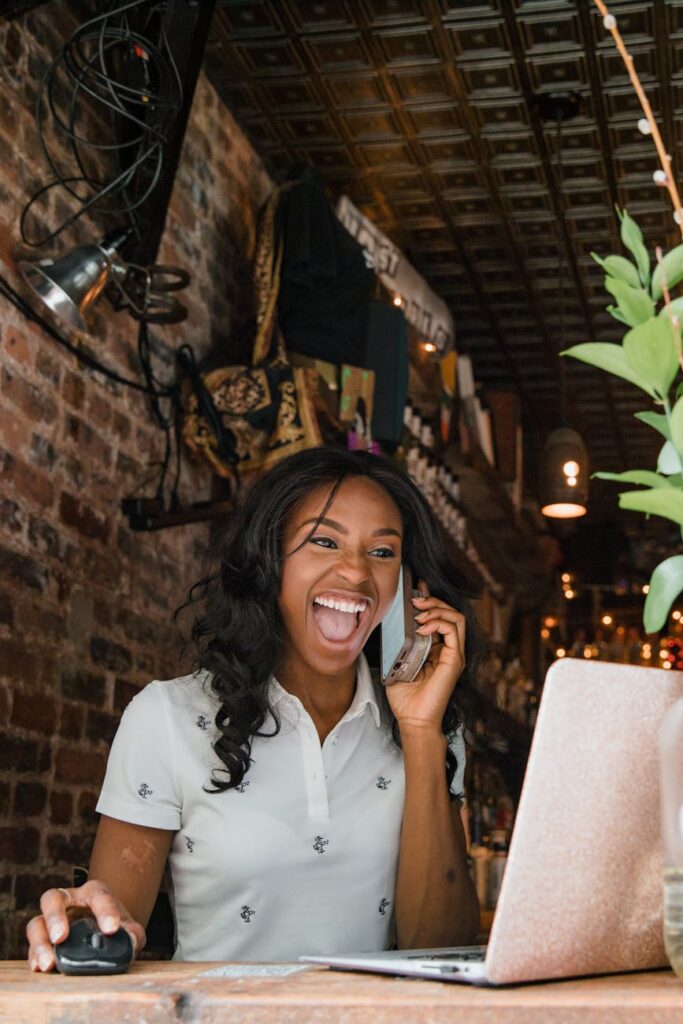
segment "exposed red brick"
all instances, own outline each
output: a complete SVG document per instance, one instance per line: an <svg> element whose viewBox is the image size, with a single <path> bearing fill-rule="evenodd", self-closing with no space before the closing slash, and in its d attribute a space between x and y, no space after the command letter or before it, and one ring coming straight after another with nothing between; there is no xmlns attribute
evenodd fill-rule
<svg viewBox="0 0 683 1024"><path fill-rule="evenodd" d="M14 813L19 815L32 817L41 814L47 802L47 789L42 783L32 782L17 782L14 797Z"/></svg>
<svg viewBox="0 0 683 1024"><path fill-rule="evenodd" d="M115 710L122 712L130 701L139 691L140 687L124 679L117 678L115 682L114 695L114 706Z"/></svg>
<svg viewBox="0 0 683 1024"><path fill-rule="evenodd" d="M75 409L81 409L84 403L86 386L83 377L73 372L67 371L64 375L62 386L62 395L65 401Z"/></svg>
<svg viewBox="0 0 683 1024"><path fill-rule="evenodd" d="M40 832L34 827L0 827L0 858L16 864L27 864L33 862L37 856L40 840Z"/></svg>
<svg viewBox="0 0 683 1024"><path fill-rule="evenodd" d="M73 810L73 799L72 794L66 791L57 791L53 790L50 794L49 811L50 821L56 825L64 825L70 822Z"/></svg>
<svg viewBox="0 0 683 1024"><path fill-rule="evenodd" d="M55 699L38 692L29 693L18 691L14 695L11 722L13 726L47 735L52 735L55 729L59 712L59 705Z"/></svg>
<svg viewBox="0 0 683 1024"><path fill-rule="evenodd" d="M110 524L107 517L86 503L76 498L67 492L62 492L60 499L60 518L66 525L74 528L85 537L106 542L109 536Z"/></svg>
<svg viewBox="0 0 683 1024"><path fill-rule="evenodd" d="M32 361L32 344L26 334L13 325L8 325L3 333L3 342L6 352L15 363L22 364L28 366Z"/></svg>
<svg viewBox="0 0 683 1024"><path fill-rule="evenodd" d="M12 485L20 494L42 506L49 506L53 499L53 487L48 477L5 450L0 450L0 480L4 480L3 486ZM3 412L0 408L0 418Z"/></svg>
<svg viewBox="0 0 683 1024"><path fill-rule="evenodd" d="M86 710L83 705L66 702L62 702L61 714L59 728L59 735L65 739L76 740L80 740L83 734Z"/></svg>
<svg viewBox="0 0 683 1024"><path fill-rule="evenodd" d="M58 782L79 784L98 781L103 777L106 764L106 755L78 749L62 748L57 751L55 777Z"/></svg>
<svg viewBox="0 0 683 1024"><path fill-rule="evenodd" d="M3 367L1 381L3 401L8 401L18 408L29 419L35 422L53 423L57 416L58 408L53 398L45 391L26 381L21 377Z"/></svg>

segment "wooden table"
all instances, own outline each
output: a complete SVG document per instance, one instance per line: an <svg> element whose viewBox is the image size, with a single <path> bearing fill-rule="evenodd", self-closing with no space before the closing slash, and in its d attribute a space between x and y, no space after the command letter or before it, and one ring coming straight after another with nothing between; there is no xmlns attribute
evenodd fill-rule
<svg viewBox="0 0 683 1024"><path fill-rule="evenodd" d="M224 965L236 974L231 977L205 976L221 966L214 963L139 963L127 975L92 978L32 974L23 962L0 963L0 1023L5 1024L190 1024L376 1024L436 1024L456 1022L476 1024L683 1024L683 982L667 971L535 984L503 989L478 989L465 985L355 973L340 973L313 966L287 974L260 976L255 972L242 977L239 972L264 970L254 965ZM273 965L282 973L286 965Z"/></svg>

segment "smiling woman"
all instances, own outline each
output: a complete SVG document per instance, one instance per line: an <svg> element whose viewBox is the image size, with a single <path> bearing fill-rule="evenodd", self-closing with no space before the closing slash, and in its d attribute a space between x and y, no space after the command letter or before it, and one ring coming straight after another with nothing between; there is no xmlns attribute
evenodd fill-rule
<svg viewBox="0 0 683 1024"><path fill-rule="evenodd" d="M192 634L197 653L197 671L191 676L150 684L129 704L115 739L98 808L102 816L87 886L48 891L40 905L44 913L29 924L30 958L36 970L53 967L53 945L68 934L67 907L89 905L104 931L127 926L138 946L168 856L179 959L282 959L363 949L448 945L474 939L478 919L476 901L467 872L465 841L460 812L465 755L461 728L475 674L476 642L467 598L445 556L430 508L409 479L388 460L361 452L313 449L287 459L253 483L216 545L214 570L194 588L187 606L197 609ZM429 659L414 681L384 688L374 680L363 650L395 598L402 563L410 569L424 596L414 601L419 633L433 638ZM130 850L148 850L131 871Z"/></svg>

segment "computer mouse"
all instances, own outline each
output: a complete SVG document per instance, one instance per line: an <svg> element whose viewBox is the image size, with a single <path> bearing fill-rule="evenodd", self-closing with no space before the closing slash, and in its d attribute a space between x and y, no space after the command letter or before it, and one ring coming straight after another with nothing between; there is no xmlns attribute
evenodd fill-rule
<svg viewBox="0 0 683 1024"><path fill-rule="evenodd" d="M122 927L109 936L101 932L94 918L87 917L74 920L70 925L70 930L66 939L55 946L57 969L61 973L75 975L99 975L124 973L128 968L133 958L133 945L129 933Z"/></svg>

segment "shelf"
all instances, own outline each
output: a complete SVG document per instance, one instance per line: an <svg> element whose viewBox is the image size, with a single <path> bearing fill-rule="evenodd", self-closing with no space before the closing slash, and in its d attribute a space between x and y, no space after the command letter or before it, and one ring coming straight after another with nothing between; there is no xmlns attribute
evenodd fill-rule
<svg viewBox="0 0 683 1024"><path fill-rule="evenodd" d="M516 509L502 481L478 446L464 454L453 444L444 452L444 461L460 479L460 499L466 514L468 531L477 550L496 581L517 594L522 608L538 607L552 583L553 569L547 560L533 528Z"/></svg>

